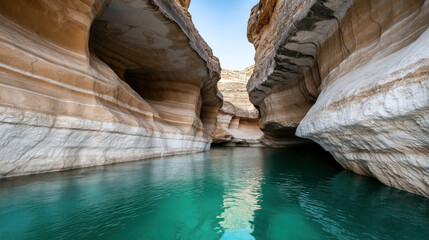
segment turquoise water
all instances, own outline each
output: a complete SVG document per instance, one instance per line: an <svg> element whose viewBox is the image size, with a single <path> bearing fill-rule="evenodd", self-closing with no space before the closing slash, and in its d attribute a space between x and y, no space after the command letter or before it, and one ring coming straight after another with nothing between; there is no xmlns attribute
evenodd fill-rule
<svg viewBox="0 0 429 240"><path fill-rule="evenodd" d="M244 148L217 148L205 153L162 158L102 167L10 179L0 181L0 239L205 239L425 239L429 239L429 199L385 186L372 179L355 175L338 167L324 152L314 149L266 149Z"/></svg>

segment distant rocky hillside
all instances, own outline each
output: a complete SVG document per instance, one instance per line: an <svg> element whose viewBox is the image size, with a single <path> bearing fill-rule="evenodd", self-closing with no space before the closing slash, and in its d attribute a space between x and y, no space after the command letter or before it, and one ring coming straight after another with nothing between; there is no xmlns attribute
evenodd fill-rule
<svg viewBox="0 0 429 240"><path fill-rule="evenodd" d="M263 133L259 130L259 111L250 103L246 89L247 82L255 66L250 66L242 71L225 69L222 69L221 74L221 78L218 83L218 87L223 95L224 103L218 114L218 118L217 129L213 136L213 142L231 146L241 145L244 146L262 146L261 142Z"/></svg>

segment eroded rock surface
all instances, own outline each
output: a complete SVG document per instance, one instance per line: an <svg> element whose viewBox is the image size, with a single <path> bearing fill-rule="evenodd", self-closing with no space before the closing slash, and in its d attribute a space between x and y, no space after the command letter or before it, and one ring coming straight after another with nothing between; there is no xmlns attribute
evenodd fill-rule
<svg viewBox="0 0 429 240"><path fill-rule="evenodd" d="M191 0L176 0L181 6L187 9L189 8Z"/></svg>
<svg viewBox="0 0 429 240"><path fill-rule="evenodd" d="M305 140L295 137L295 130L301 120L314 102L317 96L317 83L311 82L309 86L299 77L302 71L299 64L310 66L313 61L310 51L316 51L314 44L310 43L305 43L304 53L296 55L297 42L289 44L288 37L292 37L297 30L294 23L305 17L315 1L266 0L261 2L252 9L248 27L248 40L254 44L256 52L255 57L255 69L247 84L250 100L261 112L261 128L265 134L265 139L273 145L284 145L301 143ZM309 92L308 88L314 90Z"/></svg>
<svg viewBox="0 0 429 240"><path fill-rule="evenodd" d="M219 89L223 95L224 102L222 107L218 114L217 121L217 128L213 136L213 142L228 146L247 146L256 147L263 146L262 142L261 142L263 134L259 127L259 111L250 103L246 89L247 82L254 68L253 65L241 71L236 70L222 69L221 78L218 83Z"/></svg>
<svg viewBox="0 0 429 240"><path fill-rule="evenodd" d="M197 32L186 9L190 1L133 0L129 1L116 0L108 1L44 0L27 1L23 0L4 0L0 5L0 144L0 177L12 176L129 161L158 156L201 151L208 149L211 142L210 135L214 132L217 113L222 101L216 85L220 75L220 67L217 58L213 57L211 50Z"/></svg>
<svg viewBox="0 0 429 240"><path fill-rule="evenodd" d="M380 0L375 1L353 0L302 1L276 0L262 2L253 8L249 22L248 37L256 46L256 67L248 85L250 99L262 112L262 128L267 135L288 139L296 132L298 136L312 139L331 152L342 166L357 173L375 177L385 184L416 193L429 196L429 97L428 51L429 1L419 0L402 1Z"/></svg>

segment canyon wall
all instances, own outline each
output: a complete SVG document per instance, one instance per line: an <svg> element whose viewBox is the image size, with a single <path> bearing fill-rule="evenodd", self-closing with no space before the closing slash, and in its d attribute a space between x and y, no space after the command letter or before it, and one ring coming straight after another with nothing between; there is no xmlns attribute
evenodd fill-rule
<svg viewBox="0 0 429 240"><path fill-rule="evenodd" d="M0 142L0 177L13 176L122 162L157 156L203 151L209 149L217 117L217 113L222 103L221 95L215 86L220 76L220 65L208 46L197 32L186 9L191 1L137 0L33 0L4 0L0 5Z"/></svg>
<svg viewBox="0 0 429 240"><path fill-rule="evenodd" d="M174 0L176 1L183 7L187 9L189 8L191 0Z"/></svg>
<svg viewBox="0 0 429 240"><path fill-rule="evenodd" d="M255 68L247 86L251 102L261 111L261 129L275 141L294 139L294 135L313 140L329 151L342 166L359 174L375 177L385 184L422 195L429 196L429 14L429 1L419 0L330 0L322 1L263 0L252 9L248 30L248 38L256 47Z"/></svg>
<svg viewBox="0 0 429 240"><path fill-rule="evenodd" d="M221 78L218 83L218 86L223 96L224 102L222 107L217 116L217 128L213 136L213 143L214 143L226 146L245 146L256 147L265 146L262 142L263 133L259 128L259 111L253 106L249 100L248 94L246 90L246 85L249 78L254 69L254 65L241 71L236 70L222 69L221 74Z"/></svg>

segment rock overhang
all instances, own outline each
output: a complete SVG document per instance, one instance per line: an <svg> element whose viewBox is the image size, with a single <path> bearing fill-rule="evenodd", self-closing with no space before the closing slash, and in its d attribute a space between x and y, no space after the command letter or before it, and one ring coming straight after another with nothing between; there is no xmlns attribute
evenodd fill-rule
<svg viewBox="0 0 429 240"><path fill-rule="evenodd" d="M1 150L1 177L62 170L136 160L151 157L202 151L209 149L211 140L210 135L216 123L216 115L222 103L221 95L216 86L221 71L218 60L196 30L186 9L188 1L104 1L100 0L88 1L60 0L11 1L7 0L0 5L0 49L1 87L2 97L0 103L2 114L0 121L0 141L6 145ZM150 37L150 30L158 37L156 41ZM143 83L143 93L135 82Z"/></svg>

